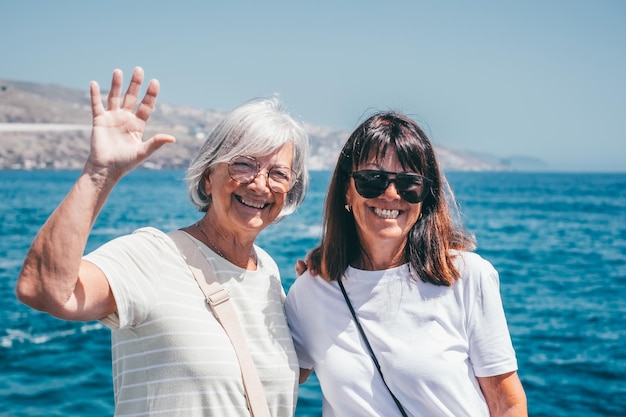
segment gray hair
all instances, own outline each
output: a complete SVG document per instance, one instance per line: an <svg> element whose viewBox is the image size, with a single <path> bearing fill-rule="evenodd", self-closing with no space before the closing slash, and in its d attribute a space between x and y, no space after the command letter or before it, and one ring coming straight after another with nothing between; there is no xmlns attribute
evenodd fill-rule
<svg viewBox="0 0 626 417"><path fill-rule="evenodd" d="M211 204L211 196L206 194L202 180L205 172L220 163L227 162L235 156L240 155L263 156L270 154L290 142L293 146L293 157L292 168L296 175L297 182L287 194L285 204L276 221L294 212L304 199L309 182L308 171L306 165L308 149L308 138L303 126L292 118L283 107L281 101L276 97L253 99L232 110L215 128L208 136L187 169L186 178L188 193L192 203L200 211L206 212Z"/></svg>

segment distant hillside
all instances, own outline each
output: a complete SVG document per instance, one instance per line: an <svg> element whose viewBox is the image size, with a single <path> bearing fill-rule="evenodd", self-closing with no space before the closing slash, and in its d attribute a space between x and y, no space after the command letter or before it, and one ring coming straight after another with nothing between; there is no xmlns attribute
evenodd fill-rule
<svg viewBox="0 0 626 417"><path fill-rule="evenodd" d="M88 92L52 85L0 80L0 169L81 169L88 152L91 117L90 99ZM172 134L178 139L175 145L165 146L144 163L144 168L157 169L184 169L204 138L224 115L223 112L171 105L158 102L149 122L147 136L159 132ZM333 167L340 149L350 132L319 126L305 125L311 141L310 167L314 170L327 170ZM509 161L500 161L492 157L440 147L435 147L443 169L453 171L507 171L514 168Z"/></svg>

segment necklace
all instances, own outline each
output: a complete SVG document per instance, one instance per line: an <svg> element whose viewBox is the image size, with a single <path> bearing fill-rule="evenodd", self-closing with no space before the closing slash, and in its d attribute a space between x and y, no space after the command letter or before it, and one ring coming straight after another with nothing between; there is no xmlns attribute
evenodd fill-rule
<svg viewBox="0 0 626 417"><path fill-rule="evenodd" d="M219 256L227 260L229 260L219 249L216 245L209 237L207 233L200 227L199 222L196 222L194 225L202 234L206 239L209 245L210 249L214 250ZM256 253L255 253L253 249L249 257L253 262L256 266L257 262Z"/></svg>
<svg viewBox="0 0 626 417"><path fill-rule="evenodd" d="M219 256L225 259L228 259L224 255L217 247L209 237L205 231L200 227L199 222L196 222L194 225L202 234L206 239L208 243L210 248L216 252Z"/></svg>

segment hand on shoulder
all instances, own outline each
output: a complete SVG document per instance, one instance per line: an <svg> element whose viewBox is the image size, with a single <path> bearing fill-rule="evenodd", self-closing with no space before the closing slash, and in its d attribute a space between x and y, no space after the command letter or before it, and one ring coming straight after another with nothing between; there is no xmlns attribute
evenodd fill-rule
<svg viewBox="0 0 626 417"><path fill-rule="evenodd" d="M296 261L295 270L298 277L300 277L304 272L308 271L311 276L318 276L318 263L313 261L312 253L313 255L314 250L313 250L306 254L305 260L299 259Z"/></svg>

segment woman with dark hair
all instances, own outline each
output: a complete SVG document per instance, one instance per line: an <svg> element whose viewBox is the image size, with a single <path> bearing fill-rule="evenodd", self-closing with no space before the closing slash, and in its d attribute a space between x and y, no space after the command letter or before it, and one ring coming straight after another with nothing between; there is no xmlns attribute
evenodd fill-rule
<svg viewBox="0 0 626 417"><path fill-rule="evenodd" d="M309 254L309 270L296 280L288 293L286 307L288 320L300 362L302 383L315 370L322 387L324 416L527 416L525 393L517 374L517 364L500 298L498 274L491 264L471 251L475 248L473 237L462 227L453 195L438 165L433 147L422 129L410 118L395 112L383 112L371 116L354 131L343 148L331 180L325 206L323 235L320 245Z"/></svg>

